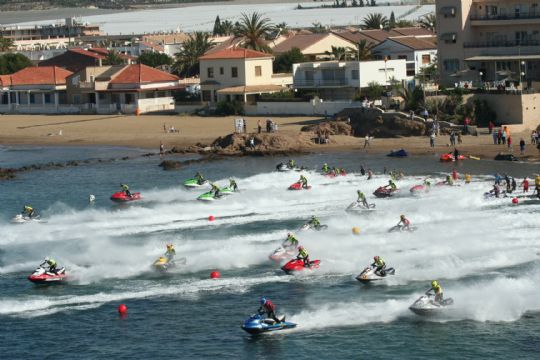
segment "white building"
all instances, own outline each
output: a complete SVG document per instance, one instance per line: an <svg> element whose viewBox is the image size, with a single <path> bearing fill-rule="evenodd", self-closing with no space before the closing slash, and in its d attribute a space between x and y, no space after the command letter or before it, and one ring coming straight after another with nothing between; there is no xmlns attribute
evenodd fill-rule
<svg viewBox="0 0 540 360"><path fill-rule="evenodd" d="M405 59L407 62L407 76L412 77L420 73L420 70L435 63L437 59L437 46L435 37L422 37L407 36L403 37L390 37L374 47L371 53L378 59Z"/></svg>
<svg viewBox="0 0 540 360"><path fill-rule="evenodd" d="M368 87L370 83L376 83L384 86L390 84L391 80L395 80L400 82L407 79L406 59L387 60L382 60L357 62L359 61L342 62L334 61L301 63L293 65L293 86L295 90L315 90L321 98L330 99L349 99L353 98L359 89Z"/></svg>

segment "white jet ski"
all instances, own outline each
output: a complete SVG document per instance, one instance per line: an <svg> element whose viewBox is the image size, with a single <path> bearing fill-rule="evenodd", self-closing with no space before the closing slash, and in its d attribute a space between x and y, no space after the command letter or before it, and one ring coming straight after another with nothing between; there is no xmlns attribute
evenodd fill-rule
<svg viewBox="0 0 540 360"><path fill-rule="evenodd" d="M17 214L11 219L11 223L18 224L28 223L35 222L44 222L40 217L39 215L32 217L25 216L21 214Z"/></svg>
<svg viewBox="0 0 540 360"><path fill-rule="evenodd" d="M352 213L359 213L373 211L375 210L375 204L369 204L369 206L367 209L362 203L358 202L353 202L347 207L345 211Z"/></svg>
<svg viewBox="0 0 540 360"><path fill-rule="evenodd" d="M444 312L449 310L447 309L452 306L454 302L452 298L448 298L444 299L441 303L435 301L435 297L432 295L423 295L413 303L409 308L413 312L418 315L423 316L432 316L444 313Z"/></svg>
<svg viewBox="0 0 540 360"><path fill-rule="evenodd" d="M395 269L393 268L388 268L384 270L382 274L380 274L376 272L376 268L372 268L371 266L367 266L356 278L357 280L363 283L370 283L380 281L391 275L395 275Z"/></svg>

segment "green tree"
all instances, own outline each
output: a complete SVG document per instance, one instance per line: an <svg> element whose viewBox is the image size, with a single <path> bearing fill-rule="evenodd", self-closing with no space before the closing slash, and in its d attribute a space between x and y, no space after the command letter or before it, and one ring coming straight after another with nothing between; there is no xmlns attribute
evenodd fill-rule
<svg viewBox="0 0 540 360"><path fill-rule="evenodd" d="M138 62L145 65L156 68L156 67L166 65L171 65L173 61L171 57L166 54L153 52L145 52L138 57Z"/></svg>
<svg viewBox="0 0 540 360"><path fill-rule="evenodd" d="M349 59L351 59L355 57L355 51L353 48L347 47L339 47L331 46L331 52L327 51L326 50L325 54L336 60L341 61L345 61Z"/></svg>
<svg viewBox="0 0 540 360"><path fill-rule="evenodd" d="M243 13L237 32L237 36L244 38L243 43L244 47L258 51L271 52L271 50L266 43L266 38L272 29L272 25L268 18L264 18L261 14L255 12L250 15Z"/></svg>
<svg viewBox="0 0 540 360"><path fill-rule="evenodd" d="M357 0L352 0L351 5L353 7L358 7L359 5Z"/></svg>
<svg viewBox="0 0 540 360"><path fill-rule="evenodd" d="M368 42L364 39L365 40L362 40L358 43L357 60L361 61L370 60L372 57L371 51L373 47L372 43Z"/></svg>
<svg viewBox="0 0 540 360"><path fill-rule="evenodd" d="M396 22L396 24L395 28L399 28L414 27L414 23L412 21L408 20L401 19Z"/></svg>
<svg viewBox="0 0 540 360"><path fill-rule="evenodd" d="M220 35L227 36L233 35L235 32L235 26L232 22L228 20L223 20L225 21L221 22L220 31Z"/></svg>
<svg viewBox="0 0 540 360"><path fill-rule="evenodd" d="M423 104L424 100L423 92L421 88L415 86L412 90L407 88L403 88L397 93L403 98L405 105L406 110L415 110L419 108Z"/></svg>
<svg viewBox="0 0 540 360"><path fill-rule="evenodd" d="M359 7L364 7L365 5L363 0L359 0Z"/></svg>
<svg viewBox="0 0 540 360"><path fill-rule="evenodd" d="M371 13L366 16L362 21L361 28L365 30L370 29L379 29L386 28L388 25L388 19L380 13Z"/></svg>
<svg viewBox="0 0 540 360"><path fill-rule="evenodd" d="M215 21L213 29L213 35L215 36L222 35L221 22L219 15L217 15Z"/></svg>
<svg viewBox="0 0 540 360"><path fill-rule="evenodd" d="M392 29L396 27L396 21L394 12L392 10L388 24L388 28L391 29Z"/></svg>
<svg viewBox="0 0 540 360"><path fill-rule="evenodd" d="M287 73L292 72L292 65L296 63L301 63L307 61L302 53L298 48L295 47L288 51L284 53L277 56L273 64L273 68L275 73Z"/></svg>
<svg viewBox="0 0 540 360"><path fill-rule="evenodd" d="M32 66L32 61L25 56L19 53L7 53L0 56L0 75L12 74L18 71L27 67Z"/></svg>
<svg viewBox="0 0 540 360"><path fill-rule="evenodd" d="M181 76L189 77L190 76L199 75L200 71L199 66L199 58L214 46L214 43L211 41L208 33L200 32L196 32L189 35L189 37L183 44L182 50L176 54L176 60L173 66L174 71Z"/></svg>
<svg viewBox="0 0 540 360"><path fill-rule="evenodd" d="M13 40L9 38L1 37L0 38L0 51L3 52L9 51L13 48L14 44Z"/></svg>
<svg viewBox="0 0 540 360"><path fill-rule="evenodd" d="M326 33L327 31L325 27L319 22L315 22L311 24L313 25L312 28L310 30L314 33Z"/></svg>
<svg viewBox="0 0 540 360"><path fill-rule="evenodd" d="M377 6L377 5L375 0L371 0L370 5L370 6L375 7L373 6Z"/></svg>
<svg viewBox="0 0 540 360"><path fill-rule="evenodd" d="M376 82L370 82L366 91L366 94L370 100L374 100L378 99L383 95L385 91L383 86Z"/></svg>
<svg viewBox="0 0 540 360"><path fill-rule="evenodd" d="M436 15L432 13L431 14L427 14L418 20L418 25L419 25L423 28L427 29L433 32L436 32Z"/></svg>
<svg viewBox="0 0 540 360"><path fill-rule="evenodd" d="M104 60L104 65L119 65L124 63L124 61L120 56L115 50L110 50L107 54Z"/></svg>

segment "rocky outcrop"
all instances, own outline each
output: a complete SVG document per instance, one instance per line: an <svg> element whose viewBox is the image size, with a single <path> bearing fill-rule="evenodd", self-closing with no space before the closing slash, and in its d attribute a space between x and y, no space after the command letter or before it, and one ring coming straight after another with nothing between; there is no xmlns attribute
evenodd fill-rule
<svg viewBox="0 0 540 360"><path fill-rule="evenodd" d="M418 136L425 135L427 131L426 125L421 121L415 120L411 120L397 114L389 113L384 113L377 109L346 109L338 114L338 118L345 119L350 118L354 136L362 137L368 135L380 138L388 138L414 136Z"/></svg>
<svg viewBox="0 0 540 360"><path fill-rule="evenodd" d="M164 169L162 170L174 170L179 169L182 167L182 163L180 161L168 160L163 160L158 166L162 168Z"/></svg>
<svg viewBox="0 0 540 360"><path fill-rule="evenodd" d="M340 135L351 135L352 126L346 122L342 121L333 121L331 122L323 122L319 124L308 125L301 128L301 132L311 132L315 134Z"/></svg>
<svg viewBox="0 0 540 360"><path fill-rule="evenodd" d="M254 155L259 156L283 154L295 154L306 152L302 149L309 144L309 139L301 135L278 134L272 133L268 134L231 134L217 139L212 143L211 147L216 154L225 155Z"/></svg>

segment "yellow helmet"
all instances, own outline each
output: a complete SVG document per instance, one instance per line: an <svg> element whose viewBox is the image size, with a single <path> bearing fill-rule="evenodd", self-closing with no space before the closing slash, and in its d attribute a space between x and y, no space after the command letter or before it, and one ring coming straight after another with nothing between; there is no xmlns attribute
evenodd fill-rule
<svg viewBox="0 0 540 360"><path fill-rule="evenodd" d="M435 280L434 279L431 283L432 287L437 287L439 285L437 281Z"/></svg>
<svg viewBox="0 0 540 360"><path fill-rule="evenodd" d="M174 248L173 244L168 244L166 245L167 249L171 249Z"/></svg>

